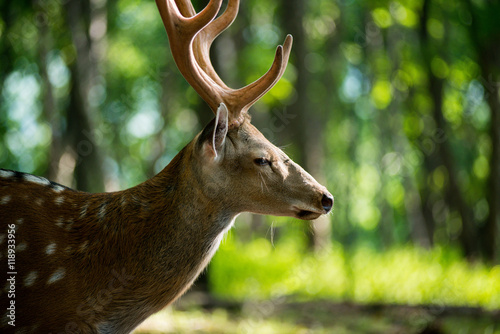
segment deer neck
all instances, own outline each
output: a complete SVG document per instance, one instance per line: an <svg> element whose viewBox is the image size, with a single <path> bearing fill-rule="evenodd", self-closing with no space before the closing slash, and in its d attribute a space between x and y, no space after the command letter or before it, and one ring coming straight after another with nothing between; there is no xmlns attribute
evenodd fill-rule
<svg viewBox="0 0 500 334"><path fill-rule="evenodd" d="M185 292L208 263L217 249L224 235L232 226L236 214L230 212L221 204L207 198L199 183L192 176L189 144L172 161L162 172L144 183L122 192L115 193L116 201L126 201L116 226L107 226L107 230L122 230L116 236L113 250L105 250L102 254L101 261L112 263L119 273L121 269L131 280L130 286L155 287L150 289L131 289L122 293L135 301L134 310L141 309L136 315L135 325L151 314L160 310ZM122 328L121 320L106 323L114 328ZM126 240L119 236L129 236L125 243L121 245L119 240ZM110 254L117 254L112 258L102 259ZM148 252L140 251L147 248ZM97 287L99 282L93 282Z"/></svg>
<svg viewBox="0 0 500 334"><path fill-rule="evenodd" d="M215 236L227 230L228 226L237 214L234 210L221 199L210 193L210 184L202 177L199 163L193 156L193 149L195 145L191 143L182 150L177 155L159 174L137 187L130 189L131 193L141 193L143 204L152 206L150 218L156 221L163 221L160 225L176 227L182 233L187 230L194 230L203 233L208 237ZM149 198L154 198L155 202L151 202Z"/></svg>

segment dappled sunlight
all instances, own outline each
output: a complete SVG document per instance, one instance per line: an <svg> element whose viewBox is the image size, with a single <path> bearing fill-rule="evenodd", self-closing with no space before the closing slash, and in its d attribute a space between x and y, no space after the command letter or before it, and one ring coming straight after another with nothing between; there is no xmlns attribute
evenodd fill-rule
<svg viewBox="0 0 500 334"><path fill-rule="evenodd" d="M458 252L438 247L430 251L408 246L394 248L388 251L380 252L368 247L362 247L349 251L337 244L332 248L316 254L307 253L290 242L278 242L273 247L267 239L257 239L247 244L242 244L230 237L221 247L210 267L210 285L215 294L221 297L240 300L273 298L292 295L301 298L328 298L332 300L368 303L453 305L454 306L467 305L493 309L500 308L500 266L489 267L479 263L471 264L462 259Z"/></svg>

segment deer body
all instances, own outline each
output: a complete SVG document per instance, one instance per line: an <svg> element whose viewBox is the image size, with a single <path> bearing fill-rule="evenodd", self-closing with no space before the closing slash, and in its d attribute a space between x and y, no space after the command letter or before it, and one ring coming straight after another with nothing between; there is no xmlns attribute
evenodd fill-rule
<svg viewBox="0 0 500 334"><path fill-rule="evenodd" d="M215 74L207 58L210 40L234 19L237 0L230 1L225 14L213 21L222 0L212 0L202 12L194 18L194 11L186 0L176 0L177 8L172 0L157 0L173 48L177 37L187 43L171 31L172 21L181 20L172 26L194 23L208 40L196 40L191 28L187 29L192 43L184 45L192 63L178 65L185 76L215 110L215 118L157 175L136 187L113 193L90 194L73 190L36 176L0 169L0 239L2 266L1 276L7 284L0 296L5 314L1 317L0 328L1 333L88 333L128 333L149 316L167 306L185 292L212 258L224 235L231 227L236 216L242 212L290 216L303 219L314 219L332 210L333 198L329 192L262 135L251 123L246 109L275 84L283 72L291 45L291 37L287 38L284 47L279 47L271 70L254 84L236 91L238 98L223 95L230 91ZM174 54L176 61L185 59ZM192 16L187 21L182 15ZM13 304L15 311L7 309ZM205 25L198 22L206 19Z"/></svg>
<svg viewBox="0 0 500 334"><path fill-rule="evenodd" d="M28 179L46 182L26 175L4 171L0 181L0 198L9 201L1 206L2 223L15 224L16 228L16 319L17 326L39 333L59 333L78 329L85 333L128 333L150 315L160 310L184 292L207 264L217 248L225 231L231 226L235 214L220 206L209 204L196 186L182 177L185 148L160 175L136 187L116 193L91 194L65 189L57 191L49 184L34 183ZM3 315L2 331L9 328ZM180 190L186 196L177 196Z"/></svg>

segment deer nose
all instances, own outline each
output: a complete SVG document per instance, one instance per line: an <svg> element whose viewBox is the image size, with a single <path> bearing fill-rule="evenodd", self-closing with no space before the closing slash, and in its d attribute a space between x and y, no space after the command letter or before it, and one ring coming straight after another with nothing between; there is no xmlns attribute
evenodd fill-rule
<svg viewBox="0 0 500 334"><path fill-rule="evenodd" d="M334 197L329 194L323 194L323 196L321 202L323 208L326 212L327 214L332 209L334 200L333 198Z"/></svg>

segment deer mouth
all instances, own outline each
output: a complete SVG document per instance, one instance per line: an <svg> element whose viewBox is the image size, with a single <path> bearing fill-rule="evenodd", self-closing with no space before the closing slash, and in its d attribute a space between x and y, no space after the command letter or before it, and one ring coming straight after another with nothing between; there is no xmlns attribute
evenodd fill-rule
<svg viewBox="0 0 500 334"><path fill-rule="evenodd" d="M327 214L331 211L333 207L334 199L332 195L327 192L322 195L320 203L321 209L312 205L307 205L299 207L300 206L293 206L292 208L297 218L305 220L313 220L319 218L323 214Z"/></svg>
<svg viewBox="0 0 500 334"><path fill-rule="evenodd" d="M314 212L316 211L305 210L297 208L294 209L298 210L295 212L295 216L300 219L305 220L312 220L316 219L324 213Z"/></svg>

